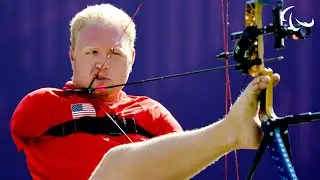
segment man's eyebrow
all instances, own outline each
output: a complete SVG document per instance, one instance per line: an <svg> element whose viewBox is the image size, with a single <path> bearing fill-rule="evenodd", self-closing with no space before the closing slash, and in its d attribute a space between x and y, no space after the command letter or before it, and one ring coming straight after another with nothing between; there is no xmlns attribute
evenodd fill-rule
<svg viewBox="0 0 320 180"><path fill-rule="evenodd" d="M83 48L82 49L81 51L87 52L85 51L100 49L98 47L92 46L87 46ZM121 47L117 46L116 47L108 49L105 49L110 52L114 51L118 51L122 52L125 50Z"/></svg>
<svg viewBox="0 0 320 180"><path fill-rule="evenodd" d="M87 46L83 48L82 51L92 50L95 49L99 49L97 47L91 46Z"/></svg>
<svg viewBox="0 0 320 180"><path fill-rule="evenodd" d="M125 49L122 47L117 46L115 47L110 49L110 50L114 49L115 50L123 51Z"/></svg>

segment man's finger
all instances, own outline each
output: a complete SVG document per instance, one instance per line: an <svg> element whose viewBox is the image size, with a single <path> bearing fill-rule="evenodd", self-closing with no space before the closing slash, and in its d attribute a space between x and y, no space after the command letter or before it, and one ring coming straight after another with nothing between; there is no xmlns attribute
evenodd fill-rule
<svg viewBox="0 0 320 180"><path fill-rule="evenodd" d="M277 73L276 73L272 75L273 85L274 86L275 86L279 83L280 79L280 75Z"/></svg>

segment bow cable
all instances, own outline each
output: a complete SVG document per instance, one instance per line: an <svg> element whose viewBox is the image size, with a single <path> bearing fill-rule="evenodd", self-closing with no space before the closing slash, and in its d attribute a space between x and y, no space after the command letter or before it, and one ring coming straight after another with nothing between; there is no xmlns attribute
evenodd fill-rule
<svg viewBox="0 0 320 180"><path fill-rule="evenodd" d="M224 52L228 52L228 29L229 21L228 17L229 13L229 4L228 0L221 0L222 8L221 6L222 18L223 37L224 45ZM229 58L227 55L225 58L226 69L225 67L225 77L226 81L225 88L225 114L227 115L231 105L233 104L232 100L231 87L229 74L228 67L229 62ZM239 168L238 163L238 159L237 152L235 149L234 153L235 163L236 176L237 180L239 180L239 174L238 170ZM228 178L228 156L226 153L225 158L225 180L229 179Z"/></svg>

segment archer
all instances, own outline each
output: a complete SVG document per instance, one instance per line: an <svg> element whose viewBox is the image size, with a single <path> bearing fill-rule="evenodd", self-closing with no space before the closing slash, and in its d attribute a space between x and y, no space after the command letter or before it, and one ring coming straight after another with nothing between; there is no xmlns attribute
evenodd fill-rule
<svg viewBox="0 0 320 180"><path fill-rule="evenodd" d="M259 145L262 135L258 113L258 102L257 97L261 90L265 89L270 79L266 76L260 76L253 79L233 105L227 116L205 127L193 130L183 131L179 123L165 107L155 100L144 96L128 95L122 90L123 86L106 89L104 87L126 83L132 70L136 53L134 47L136 35L135 25L126 13L110 4L103 4L88 7L75 15L70 23L71 43L69 55L73 73L72 80L67 82L63 89L51 88L42 88L30 93L23 98L17 107L12 117L11 130L13 138L19 150L23 150L26 156L28 168L33 179L97 179L119 180L126 179L183 179L190 178L195 175L227 153L237 149L256 149ZM279 75L274 74L274 85L279 82ZM82 93L76 89L91 89ZM53 113L56 108L58 113Z"/></svg>

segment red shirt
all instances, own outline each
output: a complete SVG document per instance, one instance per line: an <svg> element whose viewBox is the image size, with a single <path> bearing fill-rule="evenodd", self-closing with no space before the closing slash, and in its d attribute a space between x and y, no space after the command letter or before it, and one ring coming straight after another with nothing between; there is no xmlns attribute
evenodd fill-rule
<svg viewBox="0 0 320 180"><path fill-rule="evenodd" d="M182 128L169 111L158 102L148 97L127 95L122 91L120 101L112 106L109 106L87 95L70 94L60 89L50 88L43 88L30 93L22 99L14 112L11 122L11 131L13 139L19 151L23 150L26 156L26 160L29 171L33 179L40 179L69 180L73 179L80 180L88 179L95 168L98 164L105 153L110 149L118 145L131 142L124 135L118 136L94 135L78 132L67 136L59 137L44 135L44 132L50 127L79 117L76 113L72 113L72 105L80 103L85 104L94 110L86 115L101 117L107 116L104 110L110 114L114 114L121 117L134 117L136 123L147 131L156 136L178 131L182 131ZM130 139L135 142L147 140L144 136L136 134L130 134ZM65 88L75 88L71 84L71 82L67 82Z"/></svg>

